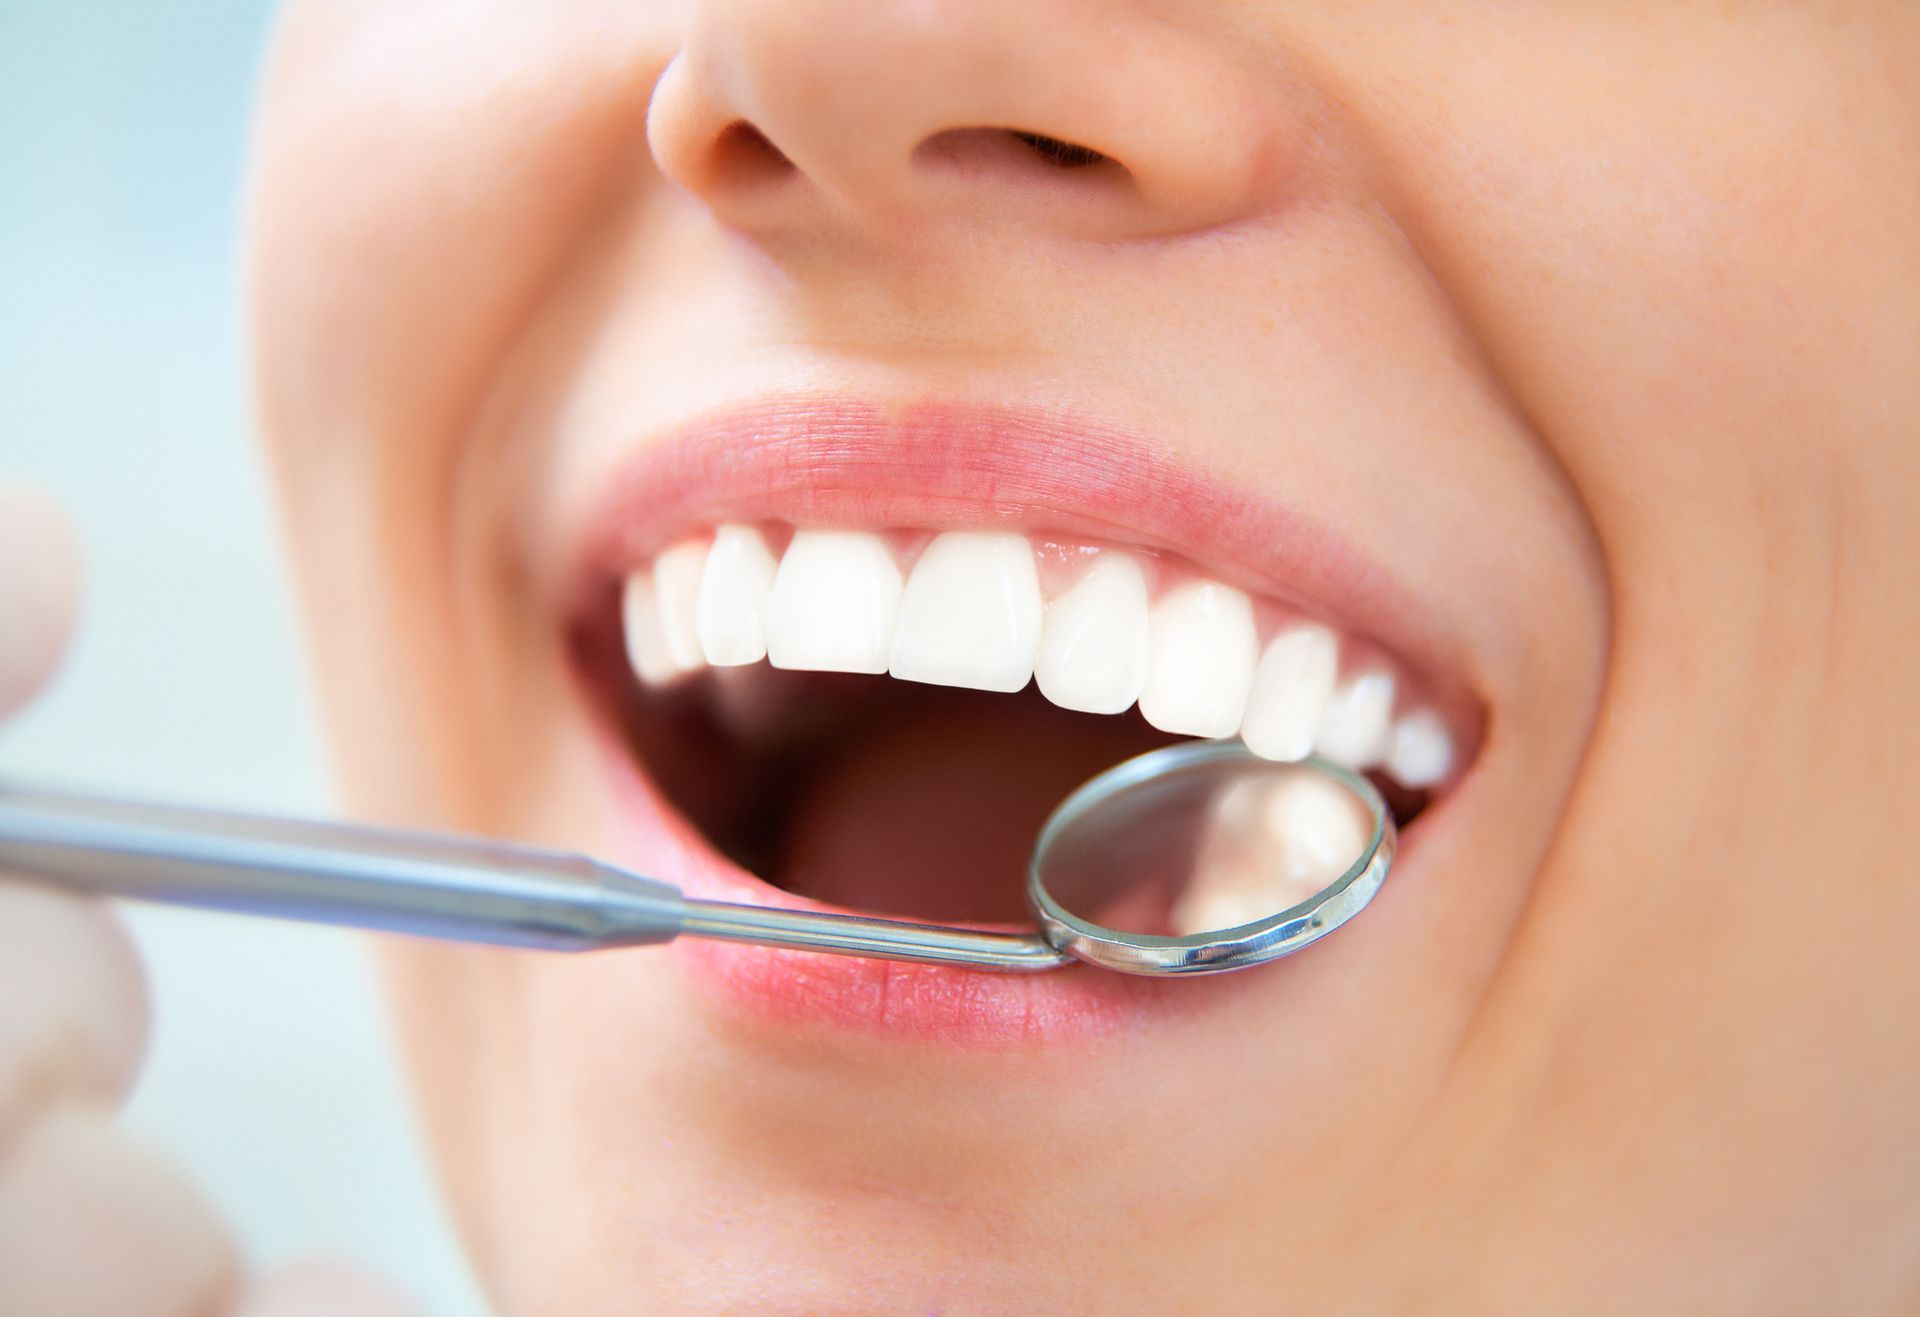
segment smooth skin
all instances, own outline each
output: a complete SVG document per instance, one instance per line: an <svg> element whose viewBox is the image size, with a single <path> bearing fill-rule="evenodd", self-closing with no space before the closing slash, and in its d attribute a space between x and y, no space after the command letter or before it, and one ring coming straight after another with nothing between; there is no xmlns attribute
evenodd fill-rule
<svg viewBox="0 0 1920 1317"><path fill-rule="evenodd" d="M266 81L252 201L252 265L262 424L279 480L345 797L368 818L479 829L599 849L615 808L555 627L567 528L610 465L684 415L786 389L1058 405L1121 423L1225 481L1308 507L1400 577L1489 706L1488 738L1445 840L1329 954L1303 957L1219 1010L1074 1056L957 1053L826 1031L776 1034L702 1006L672 957L563 964L436 948L393 953L391 978L450 1198L485 1278L506 1312L742 1311L1897 1312L1920 1306L1920 960L1910 949L1920 903L1906 827L1920 805L1920 569L1911 528L1920 511L1920 13L1905 0L1841 3L1405 0L1333 5L1052 0L729 0L681 4L335 2L288 11ZM1095 147L1127 171L1062 178L968 130L1011 126ZM784 167L727 126L740 120L780 148Z"/></svg>

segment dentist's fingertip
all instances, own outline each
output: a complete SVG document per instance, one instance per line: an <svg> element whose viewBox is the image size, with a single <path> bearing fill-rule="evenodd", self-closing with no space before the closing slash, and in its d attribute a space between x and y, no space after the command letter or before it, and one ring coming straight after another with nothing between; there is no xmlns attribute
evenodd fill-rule
<svg viewBox="0 0 1920 1317"><path fill-rule="evenodd" d="M170 1160L97 1109L69 1106L46 1113L0 1163L0 1312L81 1317L138 1314L142 1317L199 1317L228 1310L237 1291L239 1274L233 1246L201 1193Z"/></svg>
<svg viewBox="0 0 1920 1317"><path fill-rule="evenodd" d="M143 971L130 936L111 910L102 903L0 877L0 1165L18 1139L47 1108L77 1103L105 1110L117 1106L131 1089L143 1060L149 1029L149 1005Z"/></svg>
<svg viewBox="0 0 1920 1317"><path fill-rule="evenodd" d="M81 572L80 545L71 522L54 498L34 486L0 479L0 716L23 704L47 680L64 649L74 623Z"/></svg>

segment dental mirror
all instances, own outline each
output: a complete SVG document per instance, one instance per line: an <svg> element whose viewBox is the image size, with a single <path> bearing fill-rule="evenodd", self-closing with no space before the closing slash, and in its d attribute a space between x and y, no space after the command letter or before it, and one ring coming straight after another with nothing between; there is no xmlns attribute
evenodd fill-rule
<svg viewBox="0 0 1920 1317"><path fill-rule="evenodd" d="M1077 959L1119 972L1150 975L1216 973L1265 963L1308 945L1342 925L1371 900L1390 868L1397 840L1391 813L1373 785L1361 775L1318 758L1284 764L1258 758L1235 740L1179 743L1132 759L1090 780L1061 804L1040 831L1029 866L1028 897L1046 943Z"/></svg>
<svg viewBox="0 0 1920 1317"><path fill-rule="evenodd" d="M1082 960L1107 969L1145 975L1213 973L1259 965L1312 943L1349 919L1373 897L1393 860L1395 833L1390 811L1366 778L1318 758L1287 765L1259 759L1236 742L1188 742L1149 752L1097 776L1069 796L1043 826L1029 864L1028 893L1039 934L993 932L810 910L791 910L690 898L669 884L578 855L483 839L254 816L0 788L0 870L84 892L484 944L572 951L655 944L692 936L841 954L1025 973Z"/></svg>

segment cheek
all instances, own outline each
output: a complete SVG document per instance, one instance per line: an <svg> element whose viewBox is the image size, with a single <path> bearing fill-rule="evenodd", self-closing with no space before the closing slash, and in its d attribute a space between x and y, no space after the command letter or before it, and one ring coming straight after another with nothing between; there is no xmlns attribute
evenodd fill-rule
<svg viewBox="0 0 1920 1317"><path fill-rule="evenodd" d="M1377 141L1416 239L1594 513L1622 579L1637 573L1643 536L1685 535L1682 502L1700 525L1700 499L1746 513L1756 499L1803 496L1805 474L1835 458L1873 460L1887 430L1872 397L1914 396L1910 349L1920 334L1920 248L1911 239L1920 222L1920 112L1902 68L1920 53L1912 19L1869 14L1844 29L1822 8L1672 6L1634 23L1551 14L1467 46L1413 29L1398 56L1385 33L1376 74L1404 58L1408 73L1355 92L1370 102ZM1870 437L1857 454L1807 442L1814 435ZM1670 541L1646 546L1664 558L1692 545Z"/></svg>
<svg viewBox="0 0 1920 1317"><path fill-rule="evenodd" d="M466 544L463 442L505 352L600 212L650 175L643 128L648 93L672 43L658 13L616 6L594 23L575 5L430 3L397 10L370 4L298 5L286 15L269 66L257 132L249 222L250 290L259 410L320 661L316 666L352 802L376 816L430 818L441 814L475 758L461 742L488 683L470 660L496 636L499 619L473 616L461 579L477 571Z"/></svg>
<svg viewBox="0 0 1920 1317"><path fill-rule="evenodd" d="M658 15L615 10L595 24L572 5L428 3L396 11L380 5L298 6L287 16L271 60L258 131L251 213L252 300L264 421L274 443L297 461L307 449L344 443L377 450L380 463L428 465L445 458L490 368L597 211L650 174L643 126L648 95L672 45Z"/></svg>

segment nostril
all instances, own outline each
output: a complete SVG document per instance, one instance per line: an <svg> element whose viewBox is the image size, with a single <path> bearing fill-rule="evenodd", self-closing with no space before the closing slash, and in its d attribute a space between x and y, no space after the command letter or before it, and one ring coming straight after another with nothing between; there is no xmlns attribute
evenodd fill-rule
<svg viewBox="0 0 1920 1317"><path fill-rule="evenodd" d="M1089 146L1029 130L977 127L942 131L921 141L914 151L915 162L923 167L953 170L977 177L993 174L1042 180L1058 175L1063 183L1070 177L1077 186L1124 187L1132 182L1131 174L1117 159Z"/></svg>
<svg viewBox="0 0 1920 1317"><path fill-rule="evenodd" d="M1091 148L1042 134L1012 129L1010 135L1030 148L1049 163L1065 169L1077 169L1099 164L1109 159L1104 154Z"/></svg>
<svg viewBox="0 0 1920 1317"><path fill-rule="evenodd" d="M734 120L721 130L711 147L711 168L714 177L740 183L747 183L788 174L796 168L790 159L756 126L745 120Z"/></svg>

